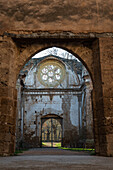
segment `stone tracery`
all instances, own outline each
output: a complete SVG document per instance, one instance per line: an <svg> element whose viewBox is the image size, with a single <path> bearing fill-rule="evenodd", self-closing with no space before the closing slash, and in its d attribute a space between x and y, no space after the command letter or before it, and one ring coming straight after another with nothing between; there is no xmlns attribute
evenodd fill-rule
<svg viewBox="0 0 113 170"><path fill-rule="evenodd" d="M43 63L42 63L37 67L39 67L38 70L38 77L40 82L45 86L50 87L55 87L59 85L57 84L61 84L60 83L64 78L65 74L65 70L64 65L59 62L55 60L49 60L51 59L47 60Z"/></svg>

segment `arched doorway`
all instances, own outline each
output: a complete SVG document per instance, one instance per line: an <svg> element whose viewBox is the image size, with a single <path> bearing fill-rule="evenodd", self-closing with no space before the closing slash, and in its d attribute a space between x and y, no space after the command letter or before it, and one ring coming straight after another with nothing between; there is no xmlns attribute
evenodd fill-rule
<svg viewBox="0 0 113 170"><path fill-rule="evenodd" d="M63 39L58 37L54 38L49 37L44 39L40 38L33 39L32 36L30 39L26 38L26 39L20 37L20 38L15 37L14 39L8 39L4 42L6 46L1 46L4 50L2 54L6 56L5 51L7 50L10 57L10 65L7 66L9 71L8 75L5 68L5 72L2 72L2 78L3 82L1 88L1 92L2 96L1 99L2 107L1 107L3 115L2 116L2 122L1 130L2 128L1 134L2 138L1 149L1 155L9 155L14 153L15 139L15 125L17 104L16 86L16 82L18 78L20 71L30 58L40 51L53 46L61 47L61 48L66 50L77 56L87 69L92 79L93 85L93 109L94 131L94 137L95 141L96 153L102 155L108 155L112 154L112 150L110 149L111 145L111 138L112 134L111 132L112 128L109 127L108 135L106 130L107 126L107 118L105 114L107 114L106 109L105 111L104 104L106 103L106 99L103 93L102 71L101 67L100 58L100 52L99 39L92 38L88 39L89 38L77 39L78 38L72 39L68 37ZM8 133L9 139L4 138ZM7 76L4 75L6 71ZM8 147L4 147L4 145L7 146ZM111 127L111 123L110 126Z"/></svg>
<svg viewBox="0 0 113 170"><path fill-rule="evenodd" d="M63 142L63 118L59 116L55 115L50 115L52 114L45 116L41 118L41 147L53 147L62 146Z"/></svg>
<svg viewBox="0 0 113 170"><path fill-rule="evenodd" d="M43 142L50 142L53 146L53 118L49 119L46 123L49 122L48 128L44 134L41 133L46 130L42 127L42 117L46 117L48 119L46 115L56 114L64 120L62 134L62 145L66 147L94 147L93 124L92 104L91 93L93 88L91 79L89 74L87 70L83 64L76 57L70 53L64 50L59 48L53 47L41 52L36 54L24 67L21 71L19 77L17 84L18 94L20 97L18 104L18 120L17 125L19 130L17 130L17 137L21 141L17 140L17 147L21 142L25 148L35 147L39 147ZM46 136L46 139L43 137Z"/></svg>

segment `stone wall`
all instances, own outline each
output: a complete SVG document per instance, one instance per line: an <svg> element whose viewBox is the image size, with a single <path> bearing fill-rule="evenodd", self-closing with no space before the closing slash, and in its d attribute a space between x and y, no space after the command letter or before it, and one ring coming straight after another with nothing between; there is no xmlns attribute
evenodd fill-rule
<svg viewBox="0 0 113 170"><path fill-rule="evenodd" d="M53 31L60 31L58 30L77 32L75 33L82 32L108 32L112 32L113 22L113 4L112 0L84 0L79 0L81 1L73 0L32 0L34 1L26 0L7 0L0 0L0 26L1 32L15 30L29 30L29 31L33 30L48 31L48 30Z"/></svg>
<svg viewBox="0 0 113 170"><path fill-rule="evenodd" d="M16 115L17 101L17 97L16 84L15 79L16 81L15 68L15 61L16 49L14 43L9 39L2 38L0 42L0 52L1 50L0 57L0 98L0 107L1 105L0 114L0 155L5 154L3 155L11 154L14 152L15 148L15 129Z"/></svg>
<svg viewBox="0 0 113 170"><path fill-rule="evenodd" d="M101 73L103 92L102 90L103 96L103 107L104 115L105 116L101 117L100 130L102 135L101 140L101 145L102 147L101 150L102 153L104 146L106 146L107 152L109 156L111 156L113 152L113 147L112 143L113 139L113 38L100 38L99 42L100 50L100 59Z"/></svg>
<svg viewBox="0 0 113 170"><path fill-rule="evenodd" d="M95 39L97 38L85 38L81 37L77 38L67 37L59 38L53 38L48 39L43 37L43 39L33 38L34 35L30 34L32 38L28 39L23 38L19 35L20 39L16 37L13 39L6 36L1 37L0 41L1 61L2 65L1 66L1 109L1 118L0 131L1 135L0 150L1 155L8 155L14 153L14 142L15 138L14 136L16 120L15 116L16 114L16 92L15 88L16 86L16 82L19 72L24 65L36 52L51 46L58 46L66 49L74 54L76 54L79 59L84 63L88 70L91 76L93 83L93 109L94 125L95 139L96 153L107 156L113 155L112 142L112 116L108 116L112 114L113 109L112 106L112 81L113 83L112 74L112 51L113 53L112 46L113 41L112 39L112 35L107 38L105 34L101 34L104 38ZM107 82L109 78L110 83ZM56 33L56 37L59 35Z"/></svg>
<svg viewBox="0 0 113 170"><path fill-rule="evenodd" d="M40 146L41 132L41 118L44 116L49 115L53 115L51 114L57 115L63 118L63 134L67 133L66 134L66 137L63 137L64 142L64 146L70 146L71 141L74 143L78 142L77 141L72 139L72 138L73 137L69 138L68 134L72 135L71 134L68 130L73 131L74 136L75 136L79 135L78 122L78 108L75 106L78 105L78 101L77 97L69 94L68 90L65 95L60 95L56 94L52 95L52 99L51 100L51 96L46 94L46 96L42 94L39 95L32 95L32 96L26 93L25 97L24 98L24 109L23 107L24 112L24 116L22 117L21 118L21 123L23 123L23 131L24 147L35 147ZM69 142L65 143L65 138L66 138L68 137ZM35 139L35 141L33 144L33 138L36 138L36 135L38 138L38 140ZM76 133L74 133L73 129L76 129ZM70 100L69 100L66 98L70 96ZM37 120L37 123L35 124L33 123ZM36 133L36 126L37 128L37 135ZM46 93L51 93L47 91ZM37 116L37 118L36 119L36 114Z"/></svg>

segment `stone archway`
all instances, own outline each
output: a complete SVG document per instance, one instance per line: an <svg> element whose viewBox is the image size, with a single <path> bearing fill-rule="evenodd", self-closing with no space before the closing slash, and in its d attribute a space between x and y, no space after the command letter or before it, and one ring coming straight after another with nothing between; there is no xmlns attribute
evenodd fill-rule
<svg viewBox="0 0 113 170"><path fill-rule="evenodd" d="M0 155L10 155L14 153L15 144L15 140L16 108L16 92L15 88L16 82L19 72L26 62L37 52L43 49L53 46L57 46L63 48L72 53L76 56L81 60L88 70L91 76L93 83L94 88L93 93L93 111L94 123L95 141L96 153L102 155L108 155L112 154L112 150L111 152L107 150L108 144L107 145L105 119L103 101L102 80L101 75L100 58L99 39L64 39L59 39L61 38L53 39L49 38L45 39L44 38L36 39L32 39L16 38L12 40L11 38L4 37L1 44L2 54L1 52L3 62L1 82L1 95L2 93L1 102L2 106L1 123L1 136ZM10 56L8 61L7 56Z"/></svg>

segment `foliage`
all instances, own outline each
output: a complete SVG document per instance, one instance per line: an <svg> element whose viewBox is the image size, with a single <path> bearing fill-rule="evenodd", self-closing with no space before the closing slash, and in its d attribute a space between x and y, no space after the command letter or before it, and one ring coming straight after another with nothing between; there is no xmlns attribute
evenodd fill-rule
<svg viewBox="0 0 113 170"><path fill-rule="evenodd" d="M15 150L14 155L15 156L16 156L20 153L23 153L23 151L27 151L27 149L22 149L18 150Z"/></svg>

